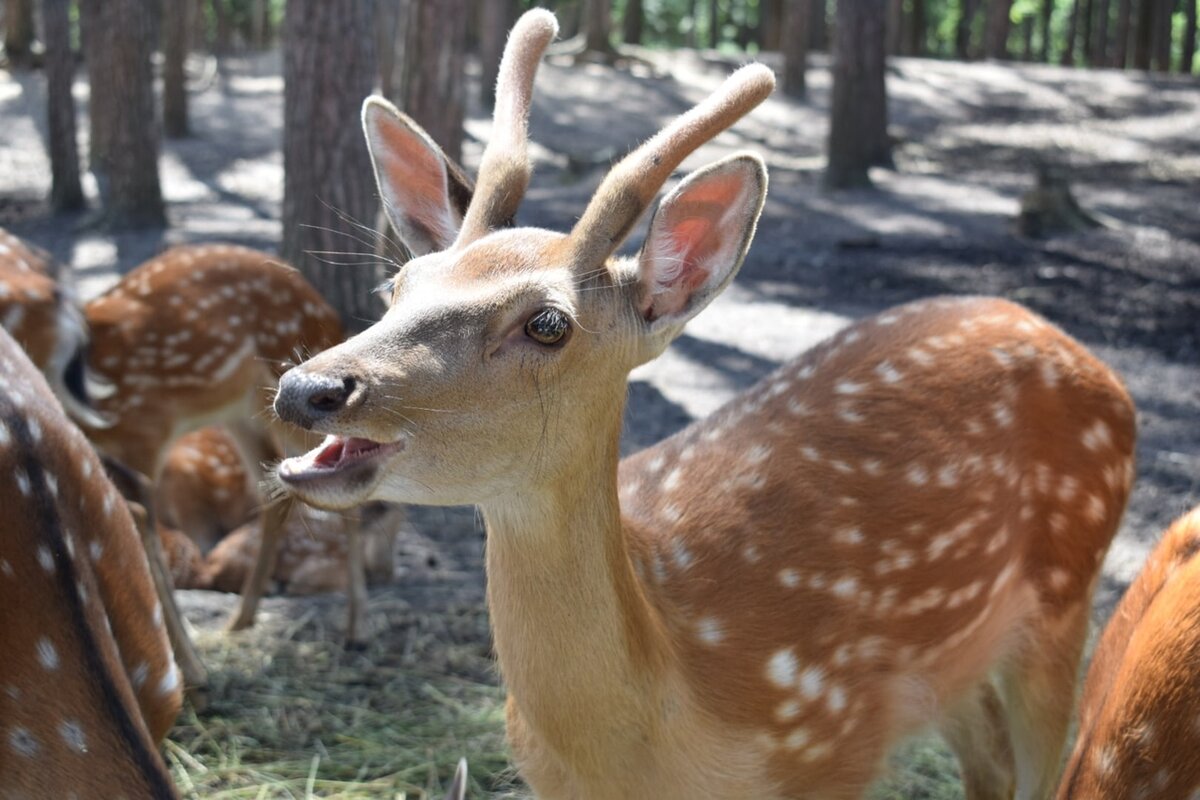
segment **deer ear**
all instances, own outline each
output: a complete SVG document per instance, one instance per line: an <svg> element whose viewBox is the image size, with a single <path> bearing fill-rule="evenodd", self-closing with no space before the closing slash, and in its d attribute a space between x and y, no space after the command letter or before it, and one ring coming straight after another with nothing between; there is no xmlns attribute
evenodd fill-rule
<svg viewBox="0 0 1200 800"><path fill-rule="evenodd" d="M767 182L765 165L756 155L739 154L715 163L688 176L662 201L651 222L648 235L639 257L637 297L638 310L651 328L678 331L684 323L705 307L730 282L740 266L750 245L765 198Z"/></svg>
<svg viewBox="0 0 1200 800"><path fill-rule="evenodd" d="M473 187L461 168L451 162L420 126L382 97L372 96L365 101L362 114L364 130L385 212L404 245L414 257L446 249L456 237L472 195Z"/></svg>

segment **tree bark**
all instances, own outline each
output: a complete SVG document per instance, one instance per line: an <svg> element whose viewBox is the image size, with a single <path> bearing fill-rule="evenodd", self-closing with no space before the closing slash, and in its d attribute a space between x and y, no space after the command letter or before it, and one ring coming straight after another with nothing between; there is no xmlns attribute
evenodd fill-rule
<svg viewBox="0 0 1200 800"><path fill-rule="evenodd" d="M1008 42L1011 25L1010 17L1013 0L989 0L985 28L985 55L989 58L1001 60L1009 59Z"/></svg>
<svg viewBox="0 0 1200 800"><path fill-rule="evenodd" d="M972 32L975 16L978 10L980 0L961 0L959 17L956 25L955 36L955 49L956 57L961 60L970 60L972 56Z"/></svg>
<svg viewBox="0 0 1200 800"><path fill-rule="evenodd" d="M408 11L400 26L397 36L402 54L396 65L397 72L392 79L392 98L398 106L422 125L438 145L454 160L461 160L465 90L464 70L467 17L467 0L408 0Z"/></svg>
<svg viewBox="0 0 1200 800"><path fill-rule="evenodd" d="M374 0L287 0L284 23L284 144L283 257L301 270L331 304L340 311L347 328L358 329L378 318L379 310L372 291L380 279L377 269L354 265L330 264L322 253L354 251L361 234L347 219L372 226L377 210L376 186L359 119L361 103L375 85L377 66L374 45ZM351 262L360 260L350 256L336 260Z"/></svg>
<svg viewBox="0 0 1200 800"><path fill-rule="evenodd" d="M1054 7L1054 0L1042 0L1041 15L1041 38L1038 57L1041 62L1049 63L1050 59L1050 45L1052 34L1051 24Z"/></svg>
<svg viewBox="0 0 1200 800"><path fill-rule="evenodd" d="M1063 66L1073 66L1075 62L1075 49L1078 36L1078 25L1082 0L1073 0L1065 36L1064 47L1060 61Z"/></svg>
<svg viewBox="0 0 1200 800"><path fill-rule="evenodd" d="M1185 0L1185 25L1183 37L1180 68L1180 72L1187 74L1192 74L1197 42L1197 5L1195 0Z"/></svg>
<svg viewBox="0 0 1200 800"><path fill-rule="evenodd" d="M885 79L886 64L885 45L885 0L837 0L833 54L833 82L828 166L825 177L826 185L832 188L845 188L870 185L868 167L876 165L891 166L891 149L887 131L888 116Z"/></svg>
<svg viewBox="0 0 1200 800"><path fill-rule="evenodd" d="M5 0L4 24L5 28L4 41L5 54L9 64L18 67L26 67L31 65L33 55L32 48L35 37L33 0Z"/></svg>
<svg viewBox="0 0 1200 800"><path fill-rule="evenodd" d="M106 226L116 229L162 227L166 222L158 169L159 139L151 57L157 37L157 4L155 0L80 0L81 21L86 31L86 57L91 93L89 112L91 123L91 169L97 181Z"/></svg>
<svg viewBox="0 0 1200 800"><path fill-rule="evenodd" d="M48 149L52 172L51 205L55 211L73 211L83 208L85 204L81 186L77 139L75 107L72 92L75 69L74 55L71 48L70 25L70 0L42 0L44 34L46 50Z"/></svg>
<svg viewBox="0 0 1200 800"><path fill-rule="evenodd" d="M1156 71L1167 72L1171 69L1172 44L1172 14L1176 0L1146 0L1155 4L1155 12L1152 38L1153 66Z"/></svg>
<svg viewBox="0 0 1200 800"><path fill-rule="evenodd" d="M787 0L783 10L781 45L784 59L783 64L782 91L788 96L800 99L806 96L806 73L809 38L809 24L811 17L810 0Z"/></svg>
<svg viewBox="0 0 1200 800"><path fill-rule="evenodd" d="M624 43L634 45L641 45L644 23L644 15L643 0L627 0L622 23L622 39Z"/></svg>
<svg viewBox="0 0 1200 800"><path fill-rule="evenodd" d="M232 50L232 38L233 26L229 6L229 0L211 0L211 5L215 21L215 38L213 48L214 53L218 55L228 55Z"/></svg>
<svg viewBox="0 0 1200 800"><path fill-rule="evenodd" d="M771 51L779 51L783 50L782 39L786 3L782 0L760 0L759 43L762 50Z"/></svg>
<svg viewBox="0 0 1200 800"><path fill-rule="evenodd" d="M480 97L482 106L490 111L494 107L496 83L498 76L498 70L508 32L516 18L516 3L512 0L484 0L481 5L480 15L479 46L481 66Z"/></svg>
<svg viewBox="0 0 1200 800"><path fill-rule="evenodd" d="M709 47L713 49L717 48L720 42L722 22L718 0L709 0Z"/></svg>
<svg viewBox="0 0 1200 800"><path fill-rule="evenodd" d="M1091 26L1092 30L1090 63L1094 67L1109 67L1109 36L1110 0L1092 0L1092 13Z"/></svg>
<svg viewBox="0 0 1200 800"><path fill-rule="evenodd" d="M808 45L810 50L827 51L828 47L827 0L810 0L811 14Z"/></svg>
<svg viewBox="0 0 1200 800"><path fill-rule="evenodd" d="M190 19L191 3L177 0L166 0L163 5L163 127L165 135L170 138L183 138L189 134L188 105L185 65L189 44Z"/></svg>
<svg viewBox="0 0 1200 800"><path fill-rule="evenodd" d="M614 50L611 41L612 24L611 15L611 0L584 0L584 33L586 50L604 53L610 53Z"/></svg>
<svg viewBox="0 0 1200 800"><path fill-rule="evenodd" d="M1118 6L1111 64L1120 69L1126 68L1128 61L1128 47L1130 39L1130 26L1132 11L1132 0L1119 0Z"/></svg>
<svg viewBox="0 0 1200 800"><path fill-rule="evenodd" d="M926 17L925 0L911 0L911 7L910 20L908 28L908 44L906 50L907 55L919 57L925 55Z"/></svg>
<svg viewBox="0 0 1200 800"><path fill-rule="evenodd" d="M891 56L899 55L901 51L901 43L903 39L904 5L904 0L887 0L885 31L886 42L885 49L887 54Z"/></svg>
<svg viewBox="0 0 1200 800"><path fill-rule="evenodd" d="M1134 36L1133 59L1133 68L1139 70L1150 70L1156 0L1140 0L1137 5L1137 15Z"/></svg>

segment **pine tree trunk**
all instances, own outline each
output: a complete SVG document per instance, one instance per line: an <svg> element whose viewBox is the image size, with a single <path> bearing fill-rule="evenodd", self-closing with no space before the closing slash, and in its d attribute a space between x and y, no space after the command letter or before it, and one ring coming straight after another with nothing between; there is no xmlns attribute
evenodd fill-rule
<svg viewBox="0 0 1200 800"><path fill-rule="evenodd" d="M1064 47L1060 63L1064 66L1073 66L1075 62L1075 49L1078 36L1078 26L1082 0L1073 0L1065 36Z"/></svg>
<svg viewBox="0 0 1200 800"><path fill-rule="evenodd" d="M80 0L81 21L86 31L86 57L91 93L89 112L91 123L91 169L97 181L106 226L116 229L160 227L166 224L158 167L159 139L151 57L157 37L157 3L153 0Z"/></svg>
<svg viewBox="0 0 1200 800"><path fill-rule="evenodd" d="M482 106L490 111L494 106L496 84L499 64L508 33L516 18L516 5L514 0L485 0L481 3L480 16L479 43L481 67L480 95Z"/></svg>
<svg viewBox="0 0 1200 800"><path fill-rule="evenodd" d="M762 50L771 51L782 51L782 37L786 2L782 0L761 0L760 5L759 42Z"/></svg>
<svg viewBox="0 0 1200 800"><path fill-rule="evenodd" d="M1110 64L1120 69L1126 68L1128 61L1128 48L1130 37L1130 26L1132 11L1132 0L1119 0L1118 7L1114 40L1113 54Z"/></svg>
<svg viewBox="0 0 1200 800"><path fill-rule="evenodd" d="M402 52L396 66L398 72L393 78L391 96L398 106L422 125L433 139L452 159L461 160L465 91L464 70L467 21L467 0L409 0L407 13L398 33L398 38L403 37Z"/></svg>
<svg viewBox="0 0 1200 800"><path fill-rule="evenodd" d="M361 233L342 217L367 225L373 224L377 209L376 187L359 119L362 100L371 92L376 76L373 0L287 0L283 30L285 95L284 143L283 257L301 270L331 304L339 310L347 327L357 330L379 317L379 307L372 291L381 277L376 269L355 265L328 264L321 253L350 251L361 252ZM352 262L360 259L349 256L331 260Z"/></svg>
<svg viewBox="0 0 1200 800"><path fill-rule="evenodd" d="M1187 74L1192 74L1197 42L1197 5L1195 0L1185 0L1185 25L1183 37L1180 68L1180 72Z"/></svg>
<svg viewBox="0 0 1200 800"><path fill-rule="evenodd" d="M1139 70L1149 70L1151 61L1155 8L1156 0L1138 0L1136 24L1134 35L1133 68Z"/></svg>
<svg viewBox="0 0 1200 800"><path fill-rule="evenodd" d="M1165 72L1170 71L1172 51L1172 13L1176 0L1148 0L1156 5L1152 38L1153 67L1156 71Z"/></svg>
<svg viewBox="0 0 1200 800"><path fill-rule="evenodd" d="M1022 39L1022 53L1021 57L1023 61L1028 62L1033 61L1034 55L1034 18L1028 16L1022 19L1020 26L1020 32Z"/></svg>
<svg viewBox="0 0 1200 800"><path fill-rule="evenodd" d="M1013 0L990 0L988 4L985 31L985 56L992 59L1005 60L1009 58L1008 45L1008 39L1011 27L1010 15Z"/></svg>
<svg viewBox="0 0 1200 800"><path fill-rule="evenodd" d="M810 0L787 0L783 9L781 45L784 59L782 86L784 94L796 98L804 98L806 93L806 73L809 36L809 25L811 18Z"/></svg>
<svg viewBox="0 0 1200 800"><path fill-rule="evenodd" d="M709 47L713 49L717 48L720 42L722 22L718 0L709 0Z"/></svg>
<svg viewBox="0 0 1200 800"><path fill-rule="evenodd" d="M270 29L269 9L267 0L255 0L251 3L250 34L251 46L258 50L265 50L269 41Z"/></svg>
<svg viewBox="0 0 1200 800"><path fill-rule="evenodd" d="M189 40L191 3L167 0L163 5L163 127L165 135L170 138L181 138L189 135L188 102L185 67Z"/></svg>
<svg viewBox="0 0 1200 800"><path fill-rule="evenodd" d="M75 106L72 94L75 66L70 33L70 0L42 0L43 22L46 51L48 146L52 174L51 205L55 211L71 211L83 208L85 204L81 186L77 139Z"/></svg>
<svg viewBox="0 0 1200 800"><path fill-rule="evenodd" d="M627 0L622 23L622 39L624 43L634 45L641 44L644 22L644 15L643 0Z"/></svg>
<svg viewBox="0 0 1200 800"><path fill-rule="evenodd" d="M1109 67L1109 34L1110 0L1092 0L1093 8L1091 46L1091 56L1090 60L1093 67Z"/></svg>
<svg viewBox="0 0 1200 800"><path fill-rule="evenodd" d="M1039 51L1039 60L1044 63L1049 63L1050 59L1050 45L1052 34L1051 24L1054 7L1054 0L1042 0L1041 17L1041 39Z"/></svg>
<svg viewBox="0 0 1200 800"><path fill-rule="evenodd" d="M810 6L812 14L810 21L810 31L808 44L810 50L823 51L829 51L829 43L828 39L829 31L827 19L827 0L810 0Z"/></svg>
<svg viewBox="0 0 1200 800"><path fill-rule="evenodd" d="M210 0L215 20L215 37L213 51L218 55L228 55L232 50L232 38L233 26L229 6L229 0Z"/></svg>
<svg viewBox="0 0 1200 800"><path fill-rule="evenodd" d="M32 48L35 37L33 0L5 0L4 27L5 27L4 42L5 55L11 65L18 67L26 67L31 65L33 53Z"/></svg>
<svg viewBox="0 0 1200 800"><path fill-rule="evenodd" d="M893 56L900 54L903 37L904 0L887 0L885 31L885 49L887 54Z"/></svg>
<svg viewBox="0 0 1200 800"><path fill-rule="evenodd" d="M611 43L612 22L611 17L611 0L584 0L584 17L583 24L586 50L607 54L612 53L614 49Z"/></svg>
<svg viewBox="0 0 1200 800"><path fill-rule="evenodd" d="M972 38L972 30L975 16L978 10L980 0L960 0L960 13L955 32L955 49L956 57L961 60L970 60L972 56L971 42Z"/></svg>
<svg viewBox="0 0 1200 800"><path fill-rule="evenodd" d="M924 0L911 0L911 7L910 22L908 30L908 45L906 51L907 55L919 57L925 55L926 17Z"/></svg>
<svg viewBox="0 0 1200 800"><path fill-rule="evenodd" d="M890 166L892 162L887 130L888 117L885 78L886 65L885 44L885 0L837 0L833 50L833 82L828 166L825 177L826 185L832 188L845 188L870 185L868 167L876 165Z"/></svg>

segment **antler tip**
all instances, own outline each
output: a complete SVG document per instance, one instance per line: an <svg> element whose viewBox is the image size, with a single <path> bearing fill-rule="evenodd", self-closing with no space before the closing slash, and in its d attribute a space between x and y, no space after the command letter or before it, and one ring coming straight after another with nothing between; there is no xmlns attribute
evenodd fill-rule
<svg viewBox="0 0 1200 800"><path fill-rule="evenodd" d="M540 41L544 47L557 36L559 28L557 20L553 13L543 8L535 8L526 12L519 18L510 35L515 39L523 39L530 38Z"/></svg>
<svg viewBox="0 0 1200 800"><path fill-rule="evenodd" d="M774 72L764 64L755 62L743 66L730 76L730 81L736 81L756 93L761 93L764 98L774 90L776 83Z"/></svg>

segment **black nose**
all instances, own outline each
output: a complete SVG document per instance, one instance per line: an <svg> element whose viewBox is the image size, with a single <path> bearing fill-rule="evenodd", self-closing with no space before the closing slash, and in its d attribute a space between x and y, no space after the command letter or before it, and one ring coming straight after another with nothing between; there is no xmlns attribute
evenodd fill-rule
<svg viewBox="0 0 1200 800"><path fill-rule="evenodd" d="M281 377L274 405L276 414L283 420L305 428L311 428L322 419L329 417L344 409L354 394L358 384L353 376L336 377L327 375L306 373L301 369L292 369Z"/></svg>

